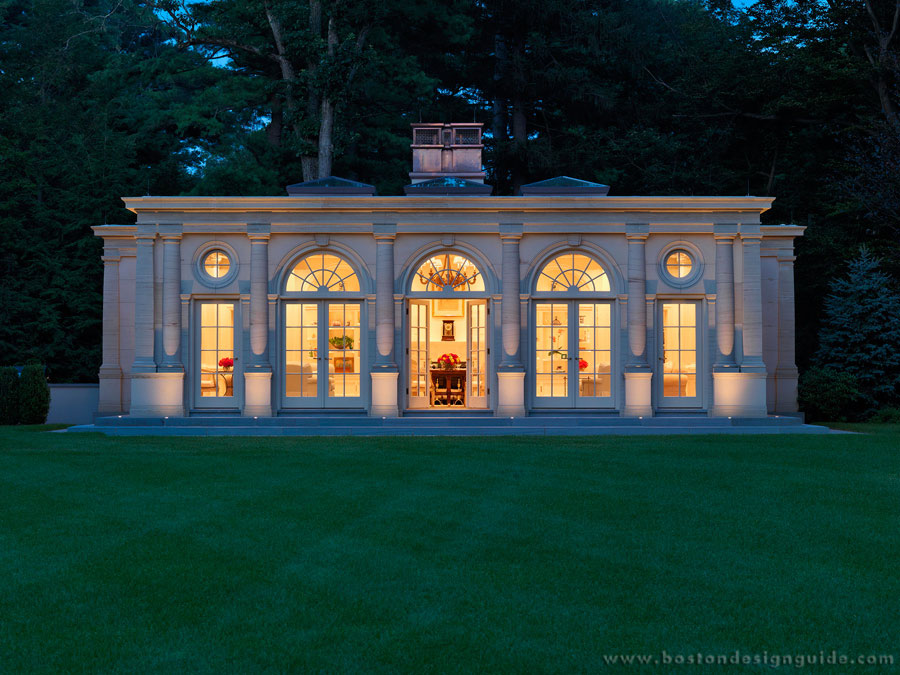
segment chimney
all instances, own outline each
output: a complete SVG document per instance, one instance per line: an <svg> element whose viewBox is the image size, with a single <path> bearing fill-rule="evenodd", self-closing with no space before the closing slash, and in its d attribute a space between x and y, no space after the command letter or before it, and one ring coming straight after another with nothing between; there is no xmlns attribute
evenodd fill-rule
<svg viewBox="0 0 900 675"><path fill-rule="evenodd" d="M442 177L455 177L483 184L485 175L482 169L482 152L483 146L481 137L482 123L412 123L413 141L411 145L413 152L413 169L409 176L413 184Z"/></svg>

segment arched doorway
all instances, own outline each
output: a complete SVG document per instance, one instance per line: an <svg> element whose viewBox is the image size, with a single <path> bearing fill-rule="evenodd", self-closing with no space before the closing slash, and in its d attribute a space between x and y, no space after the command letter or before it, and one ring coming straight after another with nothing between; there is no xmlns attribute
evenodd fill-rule
<svg viewBox="0 0 900 675"><path fill-rule="evenodd" d="M444 250L430 255L413 268L408 290L408 333L407 337L408 405L412 409L455 410L485 409L488 405L489 385L488 297L483 271L468 255Z"/></svg>
<svg viewBox="0 0 900 675"><path fill-rule="evenodd" d="M281 318L283 357L281 389L282 408L350 408L363 407L364 312L359 276L353 266L343 257L331 252L315 252L305 255L293 264L284 283Z"/></svg>
<svg viewBox="0 0 900 675"><path fill-rule="evenodd" d="M614 297L607 272L598 260L584 252L565 252L554 256L541 267L534 282L531 324L533 337L531 398L534 408L606 408L614 406L615 357L614 340Z"/></svg>

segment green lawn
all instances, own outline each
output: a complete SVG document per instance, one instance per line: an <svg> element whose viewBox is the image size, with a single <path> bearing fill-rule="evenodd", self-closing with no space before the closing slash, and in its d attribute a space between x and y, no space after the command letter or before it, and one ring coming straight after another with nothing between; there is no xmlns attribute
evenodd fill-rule
<svg viewBox="0 0 900 675"><path fill-rule="evenodd" d="M872 435L722 437L256 439L110 438L93 434L56 434L0 427L0 672L64 671L113 672L591 672L607 669L604 654L733 655L892 654L900 672L900 430L876 426ZM663 665L631 672L698 672L696 668ZM885 672L885 668L844 665L827 672ZM766 665L750 665L743 672L772 672Z"/></svg>

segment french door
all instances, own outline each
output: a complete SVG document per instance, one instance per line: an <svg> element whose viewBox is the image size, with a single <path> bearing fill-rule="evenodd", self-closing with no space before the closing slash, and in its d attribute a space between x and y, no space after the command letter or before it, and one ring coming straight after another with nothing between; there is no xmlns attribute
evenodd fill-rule
<svg viewBox="0 0 900 675"><path fill-rule="evenodd" d="M660 376L657 381L662 381L662 386L659 395L659 403L660 407L679 408L700 406L700 395L697 368L699 353L698 349L699 303L691 301L684 302L662 302L660 306L660 324L661 330L659 364Z"/></svg>
<svg viewBox="0 0 900 675"><path fill-rule="evenodd" d="M486 338L487 330L487 311L486 300L468 300L467 305L467 327L468 331L467 350L467 408L487 408L487 393L486 370L487 348Z"/></svg>
<svg viewBox="0 0 900 675"><path fill-rule="evenodd" d="M408 365L409 369L408 405L412 409L428 408L438 406L432 399L440 396L440 384L436 392L432 392L433 382L432 373L433 365L443 352L459 353L461 369L465 368L465 376L455 375L460 385L458 400L464 401L464 407L471 409L487 408L488 387L487 372L488 345L487 341L488 321L487 301L478 299L458 300L459 306L458 313L435 317L435 299L409 299ZM441 335L441 326L452 322L441 320L445 316L454 316L454 338L448 339ZM435 373L438 382L443 381L439 373ZM457 347L448 347L448 342Z"/></svg>
<svg viewBox="0 0 900 675"><path fill-rule="evenodd" d="M609 302L556 301L535 303L534 403L536 407L555 408L595 408L612 406L612 308Z"/></svg>
<svg viewBox="0 0 900 675"><path fill-rule="evenodd" d="M284 395L286 407L330 408L337 407L358 407L362 405L361 381L362 359L361 303L355 302L330 301L312 301L308 302L286 302L284 306L284 343L285 366Z"/></svg>
<svg viewBox="0 0 900 675"><path fill-rule="evenodd" d="M429 354L430 338L429 334L430 314L430 300L410 300L409 311L409 408L427 408L430 404L429 394L430 382L430 359Z"/></svg>
<svg viewBox="0 0 900 675"><path fill-rule="evenodd" d="M196 362L200 367L195 369L194 388L194 403L197 408L239 408L242 404L241 396L243 389L242 369L238 352L235 347L241 343L236 338L236 327L239 325L237 303L233 301L220 301L212 302L200 301L195 306L195 325L199 327L199 333L196 337Z"/></svg>

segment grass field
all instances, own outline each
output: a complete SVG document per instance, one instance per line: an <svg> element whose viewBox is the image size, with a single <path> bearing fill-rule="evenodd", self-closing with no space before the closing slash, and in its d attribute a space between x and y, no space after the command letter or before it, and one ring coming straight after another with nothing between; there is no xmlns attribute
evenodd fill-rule
<svg viewBox="0 0 900 675"><path fill-rule="evenodd" d="M617 654L662 658L695 655L783 656L892 654L896 665L808 667L809 672L900 672L900 432L897 427L871 427L872 435L547 438L385 438L273 439L109 438L92 434L54 434L0 427L0 672L474 672L723 672L722 666L607 666ZM766 665L749 665L742 672L772 672Z"/></svg>

